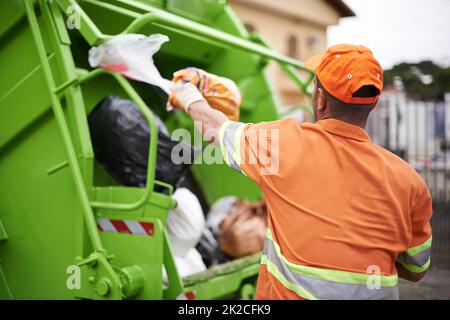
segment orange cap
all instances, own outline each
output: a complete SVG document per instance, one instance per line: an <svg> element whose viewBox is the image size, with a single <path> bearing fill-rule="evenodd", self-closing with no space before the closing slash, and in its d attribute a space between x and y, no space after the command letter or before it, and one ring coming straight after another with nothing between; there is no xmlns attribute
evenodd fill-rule
<svg viewBox="0 0 450 320"><path fill-rule="evenodd" d="M305 61L305 67L315 72L320 82L327 91L329 93L336 98L344 102L351 104L371 104L377 101L379 94L375 97L354 97L353 94L359 90L362 86L372 85L376 87L381 94L383 87L383 72L382 68L369 49L363 46L359 46L346 44L341 44L330 47L324 54L314 56Z"/></svg>

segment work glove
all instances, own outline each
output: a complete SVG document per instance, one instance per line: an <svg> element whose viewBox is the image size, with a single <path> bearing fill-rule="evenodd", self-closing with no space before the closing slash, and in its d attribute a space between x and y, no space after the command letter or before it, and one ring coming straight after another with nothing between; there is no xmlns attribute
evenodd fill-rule
<svg viewBox="0 0 450 320"><path fill-rule="evenodd" d="M202 101L206 102L206 100L194 84L190 82L184 83L180 82L175 84L172 92L169 97L168 104L168 109L174 108L178 108L188 113L189 111L189 107L194 103Z"/></svg>
<svg viewBox="0 0 450 320"><path fill-rule="evenodd" d="M239 120L240 105L242 100L240 92L236 84L232 80L214 75L208 73L200 69L194 68L187 68L179 71L174 74L173 81L175 83L192 83L203 96L211 107L222 112L231 120L235 121ZM177 105L177 100L172 98L173 93L169 102L173 107L185 110L184 106Z"/></svg>

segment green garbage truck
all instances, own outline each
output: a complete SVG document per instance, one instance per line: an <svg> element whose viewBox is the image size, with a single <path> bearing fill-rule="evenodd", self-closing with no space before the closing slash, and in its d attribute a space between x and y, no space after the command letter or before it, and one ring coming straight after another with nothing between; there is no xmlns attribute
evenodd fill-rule
<svg viewBox="0 0 450 320"><path fill-rule="evenodd" d="M214 266L201 273L182 278L177 270L166 230L167 214L176 204L172 197L173 187L155 179L155 168L157 149L157 129L152 111L161 117L169 129L183 128L195 130L191 120L181 112L166 112L163 97L142 84L106 70L89 68L88 51L119 34L136 33L147 35L158 33L166 35L171 39L155 56L155 62L162 75L169 79L174 71L192 65L235 80L242 93L241 121L256 122L277 119L279 106L264 70L269 61L276 61L301 90L307 93L313 76L305 71L302 63L271 50L259 36L247 32L225 0L2 0L0 7L0 299L253 299L260 257L255 255ZM150 128L147 177L145 187L127 187L119 184L102 169L95 157L88 124L88 116L101 99L110 94L132 100L143 114ZM195 163L189 172L207 205L221 197L231 195L252 200L260 197L261 191L253 182L224 165ZM143 232L104 232L98 225L99 219L138 224ZM167 281L163 281L162 268L167 272Z"/></svg>

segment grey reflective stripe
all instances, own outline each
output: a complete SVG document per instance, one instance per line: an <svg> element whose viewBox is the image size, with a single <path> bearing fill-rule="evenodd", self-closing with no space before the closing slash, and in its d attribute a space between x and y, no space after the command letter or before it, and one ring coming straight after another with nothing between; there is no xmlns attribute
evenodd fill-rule
<svg viewBox="0 0 450 320"><path fill-rule="evenodd" d="M408 254L404 253L400 254L399 257L402 261L408 264L415 265L416 265L420 267L426 264L428 261L430 257L431 252L431 248L429 248L413 256L409 256Z"/></svg>
<svg viewBox="0 0 450 320"><path fill-rule="evenodd" d="M236 131L242 126L246 124L239 122L235 122L227 126L224 132L223 140L222 142L225 147L227 153L228 163L233 169L241 173L242 172L239 165L235 160L234 155L236 152L240 152L240 150L235 150L235 147L233 143L234 138Z"/></svg>
<svg viewBox="0 0 450 320"><path fill-rule="evenodd" d="M294 283L302 287L312 295L318 299L345 300L395 300L399 299L399 295L398 286L374 288L370 288L366 285L358 284L335 282L303 275L296 272L291 271L281 258L278 256L272 240L266 239L264 249L264 253L269 261L276 265L280 272L289 282Z"/></svg>

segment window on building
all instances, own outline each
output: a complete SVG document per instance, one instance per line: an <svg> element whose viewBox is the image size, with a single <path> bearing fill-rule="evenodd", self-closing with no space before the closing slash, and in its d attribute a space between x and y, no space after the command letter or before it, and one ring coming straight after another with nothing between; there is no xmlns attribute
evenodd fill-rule
<svg viewBox="0 0 450 320"><path fill-rule="evenodd" d="M320 42L318 38L319 37L313 36L308 36L307 39L307 44L309 48L310 49L314 50L318 48Z"/></svg>
<svg viewBox="0 0 450 320"><path fill-rule="evenodd" d="M288 38L288 56L294 58L298 58L299 53L298 44L298 40L297 36L293 35L289 35Z"/></svg>

